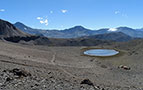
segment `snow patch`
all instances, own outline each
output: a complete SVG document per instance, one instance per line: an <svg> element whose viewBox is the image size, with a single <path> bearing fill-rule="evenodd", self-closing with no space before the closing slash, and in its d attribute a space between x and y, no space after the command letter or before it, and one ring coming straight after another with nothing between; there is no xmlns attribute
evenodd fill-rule
<svg viewBox="0 0 143 90"><path fill-rule="evenodd" d="M115 28L111 28L107 31L117 31L119 29Z"/></svg>
<svg viewBox="0 0 143 90"><path fill-rule="evenodd" d="M26 30L27 30L27 28L23 28Z"/></svg>

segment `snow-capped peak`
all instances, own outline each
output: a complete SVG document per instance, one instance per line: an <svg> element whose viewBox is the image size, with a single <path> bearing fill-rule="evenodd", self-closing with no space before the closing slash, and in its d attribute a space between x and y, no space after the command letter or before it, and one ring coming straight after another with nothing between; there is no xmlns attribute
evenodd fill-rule
<svg viewBox="0 0 143 90"><path fill-rule="evenodd" d="M119 29L115 28L111 28L107 31L117 31Z"/></svg>

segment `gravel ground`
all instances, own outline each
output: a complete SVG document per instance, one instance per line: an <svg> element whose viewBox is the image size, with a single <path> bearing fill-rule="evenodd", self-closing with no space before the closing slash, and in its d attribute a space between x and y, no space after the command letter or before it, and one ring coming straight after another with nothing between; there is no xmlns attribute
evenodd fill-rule
<svg viewBox="0 0 143 90"><path fill-rule="evenodd" d="M138 51L132 52L132 50L125 50L124 48L120 49L123 53L122 55L114 57L107 58L91 57L84 56L83 57L81 48L82 49L88 47L57 47L37 46L33 46L16 44L4 42L0 42L0 90L143 90L143 67L141 63L143 63L142 58L142 50ZM131 68L130 70L126 70L122 68L117 68L121 65L127 66ZM114 47L112 46L106 46L109 47ZM93 48L97 48L97 45L96 47Z"/></svg>

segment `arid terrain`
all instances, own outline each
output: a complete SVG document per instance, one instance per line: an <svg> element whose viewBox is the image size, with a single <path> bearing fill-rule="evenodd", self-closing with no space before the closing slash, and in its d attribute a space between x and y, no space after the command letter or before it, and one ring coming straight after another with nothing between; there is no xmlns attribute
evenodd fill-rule
<svg viewBox="0 0 143 90"><path fill-rule="evenodd" d="M25 45L7 42L0 41L0 86L1 90L143 90L143 69L142 62L143 64L142 57L143 50L142 47L141 41L138 41L139 44L134 45L135 40L131 43L117 43L113 45L103 46L97 46L89 47L83 46L75 47L77 46L71 47L72 46L66 47L52 47L36 45ZM85 48L115 48L119 50L120 54L116 56L103 58L101 57L91 57L83 55L83 52ZM126 70L121 68L117 68L121 65L124 65L130 67L130 70Z"/></svg>
<svg viewBox="0 0 143 90"><path fill-rule="evenodd" d="M143 16L143 0L1 0L0 5L0 90L143 90L143 22L142 18Z"/></svg>

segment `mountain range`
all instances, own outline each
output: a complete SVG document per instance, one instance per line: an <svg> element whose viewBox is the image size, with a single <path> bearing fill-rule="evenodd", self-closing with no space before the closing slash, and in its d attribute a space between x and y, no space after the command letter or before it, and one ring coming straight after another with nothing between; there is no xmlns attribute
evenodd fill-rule
<svg viewBox="0 0 143 90"><path fill-rule="evenodd" d="M68 39L54 38L50 38L42 36L32 35L22 31L23 30L21 30L17 28L12 24L7 21L3 20L0 19L0 39L3 41L7 41L17 43L28 44L41 45L56 46L93 46L101 44L106 44L111 43L111 41L109 42L104 40L100 40L87 38L80 38Z"/></svg>
<svg viewBox="0 0 143 90"><path fill-rule="evenodd" d="M133 32L137 33L139 32L143 32L142 30L136 30L129 28L126 27L126 30L122 29L121 27L116 30L116 32L114 28L111 32L111 29L110 29L90 30L85 28L81 26L76 26L72 28L63 30L47 30L37 29L33 29L19 22L13 25L7 21L1 20L0 18L0 39L3 40L4 40L17 43L21 42L27 44L43 45L56 46L93 46L101 44L110 44L113 42L124 42L132 40L138 37L136 37L130 36L133 35L135 35ZM126 31L131 32L130 35L125 34L128 32ZM141 34L136 34L136 35L143 35ZM122 32L123 31L125 31L125 33ZM48 35L50 36L47 36ZM45 37L46 36L48 37Z"/></svg>
<svg viewBox="0 0 143 90"><path fill-rule="evenodd" d="M76 26L68 29L60 30L49 30L35 29L25 25L22 23L18 22L13 25L18 28L24 32L35 35L43 36L51 38L76 38L85 36L89 36L103 34L111 33L116 32L121 32L133 38L143 38L143 29L134 29L127 27L119 27L115 29L105 28L106 29L93 30L87 29L81 26Z"/></svg>

